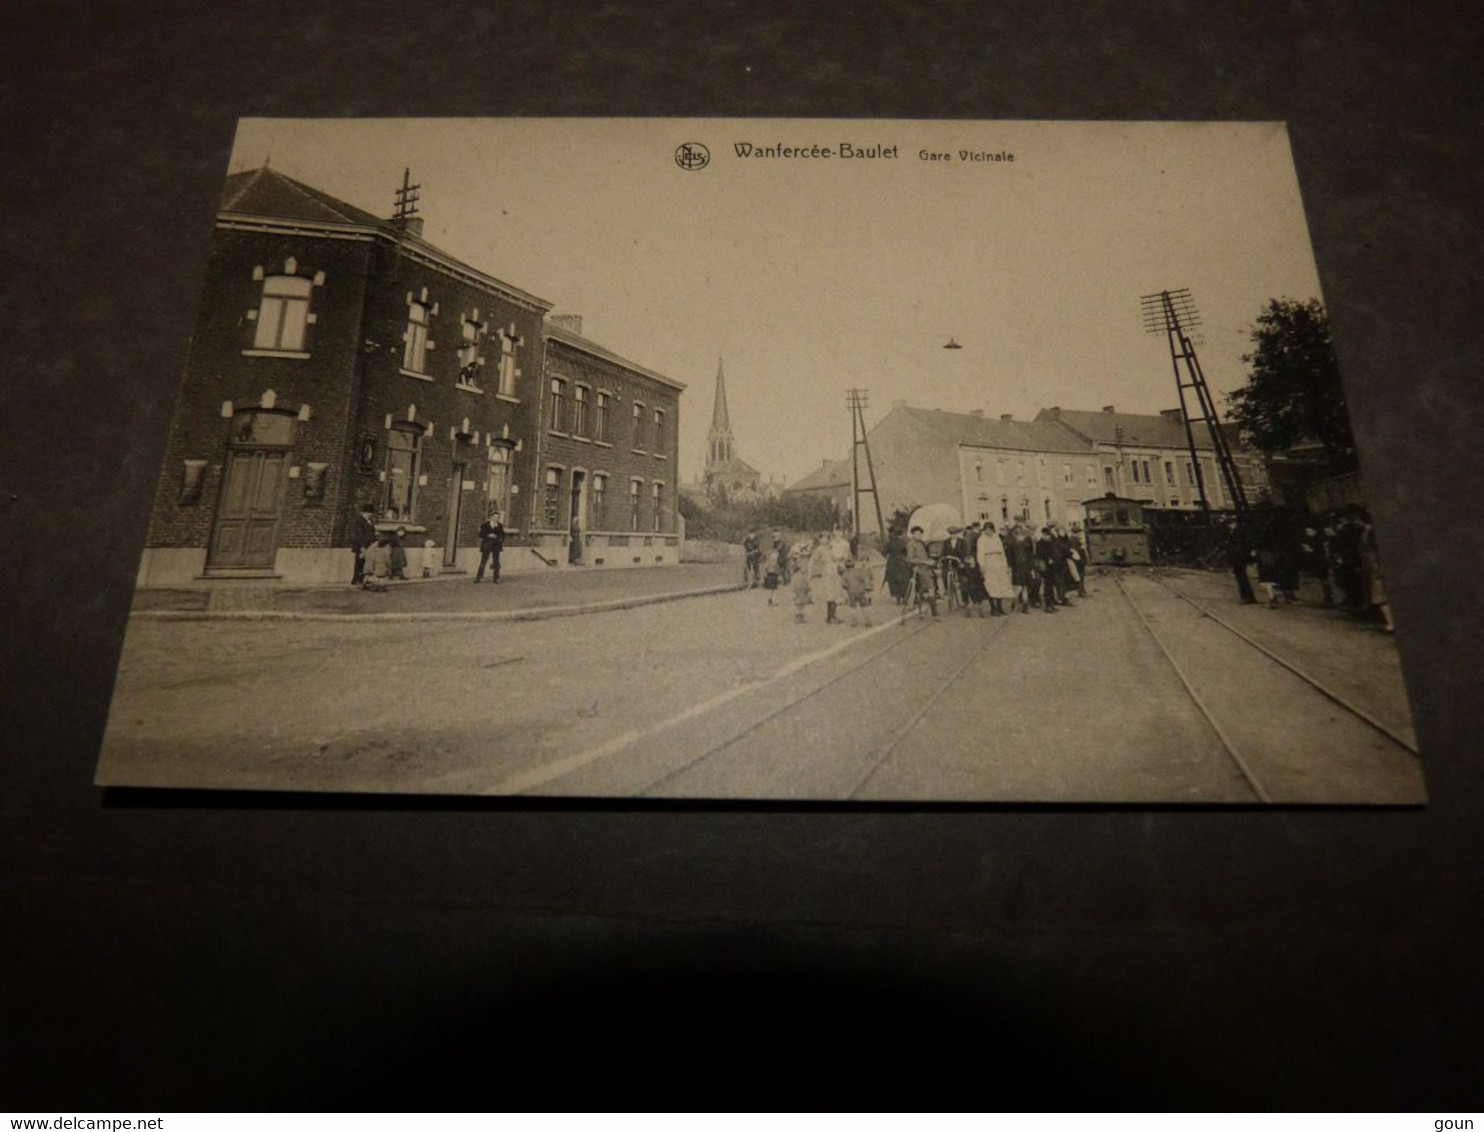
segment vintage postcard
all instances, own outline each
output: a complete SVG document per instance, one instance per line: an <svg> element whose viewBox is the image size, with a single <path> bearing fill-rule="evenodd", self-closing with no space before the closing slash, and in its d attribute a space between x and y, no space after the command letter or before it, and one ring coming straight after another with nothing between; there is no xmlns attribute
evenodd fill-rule
<svg viewBox="0 0 1484 1132"><path fill-rule="evenodd" d="M1286 129L1279 123L619 119L249 120L241 121L210 241L200 305L162 463L97 777L101 785L307 791L851 802L1421 804L1426 794L1382 576Z"/></svg>

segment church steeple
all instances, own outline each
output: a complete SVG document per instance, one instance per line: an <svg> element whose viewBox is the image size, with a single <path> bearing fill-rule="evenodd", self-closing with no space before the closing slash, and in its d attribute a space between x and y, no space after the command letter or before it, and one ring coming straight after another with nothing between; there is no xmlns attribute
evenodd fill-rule
<svg viewBox="0 0 1484 1132"><path fill-rule="evenodd" d="M722 361L719 357L712 423L708 436L706 465L708 470L727 463L733 458L734 437L730 428Z"/></svg>

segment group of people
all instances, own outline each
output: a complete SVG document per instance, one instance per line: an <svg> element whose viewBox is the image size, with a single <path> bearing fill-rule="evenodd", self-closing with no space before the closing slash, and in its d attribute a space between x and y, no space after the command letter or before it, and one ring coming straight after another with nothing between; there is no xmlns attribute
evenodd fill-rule
<svg viewBox="0 0 1484 1132"><path fill-rule="evenodd" d="M1307 523L1301 528L1245 531L1233 524L1228 535L1228 560L1234 571L1241 601L1250 605L1259 601L1247 572L1255 564L1258 584L1269 608L1295 603L1303 574L1318 582L1324 608L1341 608L1351 613L1377 617L1383 632L1394 631L1376 546L1374 528L1364 514L1355 510L1333 513Z"/></svg>
<svg viewBox="0 0 1484 1132"><path fill-rule="evenodd" d="M355 557L351 584L371 592L388 593L390 581L407 580L408 557L404 544L407 531L405 526L389 526L397 518L395 508L388 508L386 521L380 525L375 521L373 508L365 506L359 510L357 528L351 544ZM488 565L492 567L492 581L500 582L500 559L506 535L498 508L492 508L479 528L480 560L474 582L482 582ZM430 571L425 559L423 570L425 577Z"/></svg>
<svg viewBox="0 0 1484 1132"><path fill-rule="evenodd" d="M1085 576L1087 557L1080 529L1048 524L1036 530L1023 520L1014 520L1000 532L992 522L974 521L965 527L951 526L937 550L926 541L922 527L912 527L904 539L899 531L890 535L887 545L886 584L897 604L925 605L937 617L937 604L951 587L962 597L966 615L999 616L1038 608L1050 614L1071 605L1070 594L1086 597Z"/></svg>
<svg viewBox="0 0 1484 1132"><path fill-rule="evenodd" d="M743 543L745 580L749 588L760 586L769 592L768 604L774 604L774 592L789 586L797 622L805 622L808 605L824 605L826 624L846 624L842 611L848 616L850 625L872 625L869 610L875 586L875 576L869 554L862 552L858 538L848 537L839 528L790 544L776 533L766 549L756 531L749 531Z"/></svg>

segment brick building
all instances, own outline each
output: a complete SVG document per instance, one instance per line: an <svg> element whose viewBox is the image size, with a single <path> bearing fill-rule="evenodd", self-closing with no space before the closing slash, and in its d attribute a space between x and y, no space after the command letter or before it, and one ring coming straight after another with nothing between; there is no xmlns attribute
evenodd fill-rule
<svg viewBox="0 0 1484 1132"><path fill-rule="evenodd" d="M368 510L381 530L402 529L413 570L462 571L477 559L477 527L491 505L500 505L510 535L509 568L541 568L540 546L547 538L540 420L546 362L545 316L553 304L456 259L422 238L420 217L384 220L269 168L229 176L212 238L201 305L148 532L138 584L159 585L212 577L276 577L305 582L348 581L354 568L350 545ZM667 402L669 461L678 424L677 386Z"/></svg>
<svg viewBox="0 0 1484 1132"><path fill-rule="evenodd" d="M673 564L679 561L678 480L678 432L679 396L685 385L623 358L581 335L581 318L561 315L548 320L545 331L544 393L537 444L540 485L533 498L532 545L547 561L561 559L573 565L620 566Z"/></svg>
<svg viewBox="0 0 1484 1132"><path fill-rule="evenodd" d="M1036 420L1057 422L1094 447L1102 478L1100 493L1108 492L1163 507L1181 510L1199 509L1201 502L1184 419L1178 407L1153 414L1119 413L1114 406L1103 406L1102 411L1043 409ZM1202 482L1211 508L1228 509L1233 506L1217 466L1215 451L1207 425L1199 422L1192 429ZM1235 429L1223 425L1223 431L1249 503L1266 496L1268 484L1261 460L1243 444Z"/></svg>

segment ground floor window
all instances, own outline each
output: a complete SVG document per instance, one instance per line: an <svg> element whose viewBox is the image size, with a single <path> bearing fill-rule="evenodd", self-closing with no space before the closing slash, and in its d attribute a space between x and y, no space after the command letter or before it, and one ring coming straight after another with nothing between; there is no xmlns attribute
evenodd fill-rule
<svg viewBox="0 0 1484 1132"><path fill-rule="evenodd" d="M593 510L589 526L593 529L600 530L606 529L606 506L608 475L599 473L594 475L593 480L591 506Z"/></svg>
<svg viewBox="0 0 1484 1132"><path fill-rule="evenodd" d="M382 509L385 518L396 520L411 521L416 515L416 499L423 435L421 429L394 427L388 435L385 469L385 492Z"/></svg>
<svg viewBox="0 0 1484 1132"><path fill-rule="evenodd" d="M492 446L487 449L488 462L485 488L487 507L498 508L503 516L508 514L511 473L511 454L509 449L501 446Z"/></svg>
<svg viewBox="0 0 1484 1132"><path fill-rule="evenodd" d="M653 506L652 523L654 532L662 532L664 512L663 505L663 485L655 482L652 486L652 496Z"/></svg>
<svg viewBox="0 0 1484 1132"><path fill-rule="evenodd" d="M630 500L630 529L634 531L640 531L642 487L642 480L635 479L631 481Z"/></svg>
<svg viewBox="0 0 1484 1132"><path fill-rule="evenodd" d="M562 479L562 469L553 467L546 470L544 483L543 510L543 523L548 529L560 528L560 498Z"/></svg>

